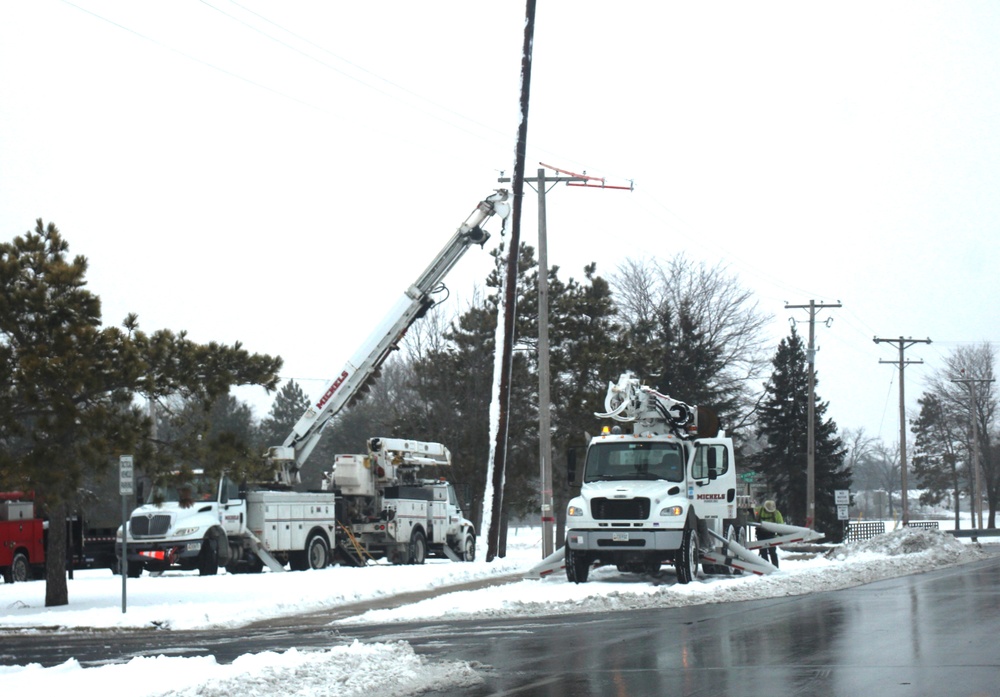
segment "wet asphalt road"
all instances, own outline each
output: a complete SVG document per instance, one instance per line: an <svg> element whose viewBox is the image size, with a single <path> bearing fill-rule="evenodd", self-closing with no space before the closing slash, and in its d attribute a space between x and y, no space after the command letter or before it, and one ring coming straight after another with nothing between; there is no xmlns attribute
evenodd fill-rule
<svg viewBox="0 0 1000 697"><path fill-rule="evenodd" d="M136 655L213 655L226 663L242 653L290 648L320 648L361 639L367 641L405 640L429 660L468 661L484 676L483 685L438 694L453 697L504 695L607 697L678 695L794 695L912 697L927 695L1000 695L1000 556L975 563L878 582L845 590L776 599L666 609L491 621L475 620L356 627L329 623L333 616L318 615L235 630L187 632L161 631L0 635L0 664L58 664L73 656L86 665L129 659Z"/></svg>

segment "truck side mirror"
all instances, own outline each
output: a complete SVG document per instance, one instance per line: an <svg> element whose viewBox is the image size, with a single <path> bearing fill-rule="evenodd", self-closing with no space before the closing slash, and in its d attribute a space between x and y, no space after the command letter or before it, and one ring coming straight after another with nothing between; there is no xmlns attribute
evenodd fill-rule
<svg viewBox="0 0 1000 697"><path fill-rule="evenodd" d="M567 479L570 486L579 486L579 482L577 480L577 464L576 449L572 447L567 450Z"/></svg>
<svg viewBox="0 0 1000 697"><path fill-rule="evenodd" d="M706 456L707 454L708 475L710 480L714 480L718 478L717 455L717 451L715 447L710 447L707 451Z"/></svg>

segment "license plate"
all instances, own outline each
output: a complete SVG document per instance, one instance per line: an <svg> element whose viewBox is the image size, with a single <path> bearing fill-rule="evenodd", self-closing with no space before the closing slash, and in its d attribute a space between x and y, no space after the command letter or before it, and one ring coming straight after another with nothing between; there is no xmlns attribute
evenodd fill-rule
<svg viewBox="0 0 1000 697"><path fill-rule="evenodd" d="M612 532L612 541L617 542L625 542L629 541L629 533L625 532Z"/></svg>

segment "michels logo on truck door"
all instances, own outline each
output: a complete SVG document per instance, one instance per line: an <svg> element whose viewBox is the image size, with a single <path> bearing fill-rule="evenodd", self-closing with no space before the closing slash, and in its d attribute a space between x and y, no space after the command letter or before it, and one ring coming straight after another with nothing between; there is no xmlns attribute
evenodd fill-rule
<svg viewBox="0 0 1000 697"><path fill-rule="evenodd" d="M717 500L724 500L726 497L726 495L722 493L715 494L698 494L695 499L708 501Z"/></svg>
<svg viewBox="0 0 1000 697"><path fill-rule="evenodd" d="M317 409L322 409L339 387L341 386L348 376L348 371L343 371L339 377L333 382L321 398L317 404Z"/></svg>

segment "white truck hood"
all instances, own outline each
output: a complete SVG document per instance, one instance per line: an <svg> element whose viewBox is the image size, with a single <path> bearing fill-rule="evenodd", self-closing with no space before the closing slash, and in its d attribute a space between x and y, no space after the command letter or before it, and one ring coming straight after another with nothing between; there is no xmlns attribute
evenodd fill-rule
<svg viewBox="0 0 1000 697"><path fill-rule="evenodd" d="M581 496L588 501L596 497L628 499L640 497L649 498L655 504L676 496L684 496L684 491L681 483L662 480L652 480L648 481L614 481L585 483L581 488ZM675 489L675 493L668 493Z"/></svg>

